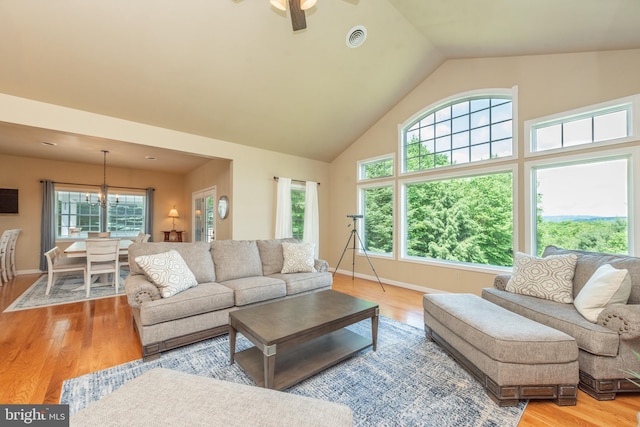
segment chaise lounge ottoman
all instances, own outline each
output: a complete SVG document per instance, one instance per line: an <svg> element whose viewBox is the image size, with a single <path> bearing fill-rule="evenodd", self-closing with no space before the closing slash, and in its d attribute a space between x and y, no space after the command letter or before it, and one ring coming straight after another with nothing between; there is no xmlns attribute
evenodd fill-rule
<svg viewBox="0 0 640 427"><path fill-rule="evenodd" d="M500 406L514 406L521 399L552 399L560 406L576 405L577 385L579 380L578 349L576 342L571 336L516 314L472 294L427 294L423 298L425 330L428 338L440 345L483 384L489 396Z"/></svg>
<svg viewBox="0 0 640 427"><path fill-rule="evenodd" d="M79 411L70 417L71 426L200 426L301 426L352 426L352 410L344 405L257 387L212 379L161 368L151 370L128 382L117 390Z"/></svg>

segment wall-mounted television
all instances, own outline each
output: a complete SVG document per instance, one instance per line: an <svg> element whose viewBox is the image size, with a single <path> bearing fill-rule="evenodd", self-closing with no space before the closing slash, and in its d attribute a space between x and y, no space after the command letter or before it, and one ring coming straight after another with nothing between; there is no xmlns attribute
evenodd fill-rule
<svg viewBox="0 0 640 427"><path fill-rule="evenodd" d="M18 189L12 189L0 188L0 214L18 214Z"/></svg>

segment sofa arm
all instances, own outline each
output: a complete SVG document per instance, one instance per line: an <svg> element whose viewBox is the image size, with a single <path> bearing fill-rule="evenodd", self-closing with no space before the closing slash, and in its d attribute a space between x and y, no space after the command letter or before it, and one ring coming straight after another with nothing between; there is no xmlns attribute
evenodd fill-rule
<svg viewBox="0 0 640 427"><path fill-rule="evenodd" d="M152 283L147 280L146 276L142 275L130 275L125 280L125 286L128 302L131 307L138 308L145 302L150 301L161 299L161 295L158 288Z"/></svg>
<svg viewBox="0 0 640 427"><path fill-rule="evenodd" d="M511 274L500 274L502 275L498 275L494 278L494 282L493 285L496 289L504 291L509 280L511 276Z"/></svg>
<svg viewBox="0 0 640 427"><path fill-rule="evenodd" d="M328 272L329 270L329 265L327 261L323 260L316 259L314 263L314 265L315 269L319 272Z"/></svg>
<svg viewBox="0 0 640 427"><path fill-rule="evenodd" d="M636 304L612 304L604 309L600 314L597 320L597 324L604 326L609 329L617 332L622 340L631 340L640 338L640 305Z"/></svg>

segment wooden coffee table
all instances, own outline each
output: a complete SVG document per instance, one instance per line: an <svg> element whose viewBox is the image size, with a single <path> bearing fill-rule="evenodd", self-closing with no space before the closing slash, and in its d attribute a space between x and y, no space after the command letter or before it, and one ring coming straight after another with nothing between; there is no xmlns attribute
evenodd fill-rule
<svg viewBox="0 0 640 427"><path fill-rule="evenodd" d="M376 304L331 290L326 290L230 312L229 323L230 363L236 361L256 382L259 386L279 390L287 388L337 363L370 346L376 351L379 308ZM372 334L370 339L343 328L349 325L370 318ZM235 354L237 332L241 333L256 346Z"/></svg>

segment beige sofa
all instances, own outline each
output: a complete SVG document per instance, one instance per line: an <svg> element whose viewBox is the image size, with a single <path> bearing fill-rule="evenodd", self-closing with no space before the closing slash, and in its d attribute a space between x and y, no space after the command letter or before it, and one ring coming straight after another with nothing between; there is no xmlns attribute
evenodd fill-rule
<svg viewBox="0 0 640 427"><path fill-rule="evenodd" d="M142 354L145 359L157 357L163 351L227 333L229 312L239 308L331 288L333 276L328 271L328 262L315 259L315 272L282 273L284 258L282 245L283 241L298 242L293 239L274 240L220 240L209 243L201 242L183 243L165 242L132 244L129 249L130 273L124 283L134 320L134 324L142 345ZM195 276L198 285L167 298L162 298L158 287L151 282L135 261L138 256L165 253L172 249L179 253Z"/></svg>
<svg viewBox="0 0 640 427"><path fill-rule="evenodd" d="M627 269L632 282L631 293L627 304L614 304L604 309L599 315L596 323L590 322L579 313L572 303L562 303L540 298L505 291L510 275L498 275L494 281L494 288L483 289L482 297L491 302L523 316L563 332L575 338L579 349L579 388L598 400L611 400L620 392L639 392L640 388L625 379L624 369L640 370L640 363L632 351L640 352L640 258L591 252L566 250L549 245L544 252L542 257L573 253L578 257L573 278L573 294L574 298L600 266L608 264L617 269Z"/></svg>
<svg viewBox="0 0 640 427"><path fill-rule="evenodd" d="M269 427L292 426L319 427L347 427L353 425L353 411L346 405L278 391L208 378L162 368L156 368L142 374L101 399L90 404L85 408L71 415L69 426L75 427L165 426L214 426L237 427L254 426Z"/></svg>

